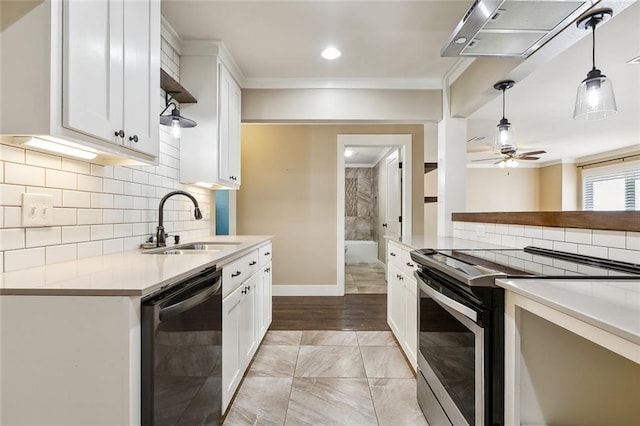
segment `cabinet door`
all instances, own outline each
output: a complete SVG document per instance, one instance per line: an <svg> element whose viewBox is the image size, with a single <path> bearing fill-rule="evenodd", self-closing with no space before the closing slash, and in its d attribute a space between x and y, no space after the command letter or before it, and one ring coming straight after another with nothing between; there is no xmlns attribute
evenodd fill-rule
<svg viewBox="0 0 640 426"><path fill-rule="evenodd" d="M120 143L122 139L116 136L116 132L123 130L123 22L124 4L123 0L105 0L101 1L64 1L63 6L63 126L82 133L111 142Z"/></svg>
<svg viewBox="0 0 640 426"><path fill-rule="evenodd" d="M259 274L255 274L242 284L240 288L242 293L241 314L240 346L241 352L241 356L244 361L244 365L246 366L255 352L256 346L255 316L256 312L255 298L257 285L259 278Z"/></svg>
<svg viewBox="0 0 640 426"><path fill-rule="evenodd" d="M159 110L160 38L160 2L156 0L124 1L124 102L123 127L125 132L124 145L132 149L138 150L154 156L158 156L159 150Z"/></svg>
<svg viewBox="0 0 640 426"><path fill-rule="evenodd" d="M393 265L389 265L388 284L388 322L398 341L402 342L404 340L405 330L404 306L405 302L404 290L401 273L399 269Z"/></svg>
<svg viewBox="0 0 640 426"><path fill-rule="evenodd" d="M243 353L241 352L242 312L243 293L244 287L240 287L223 299L222 340L222 372L223 394L223 411L225 410L237 387L243 374L245 365Z"/></svg>
<svg viewBox="0 0 640 426"><path fill-rule="evenodd" d="M412 364L415 369L417 365L417 341L418 335L417 312L417 285L416 281L405 276L404 283L405 309L405 340L403 345L406 349L406 356Z"/></svg>
<svg viewBox="0 0 640 426"><path fill-rule="evenodd" d="M261 277L260 284L260 290L258 293L259 297L256 302L260 305L258 311L260 316L259 325L260 323L260 328L257 340L260 341L265 334L272 321L272 276L271 271L272 265L270 261L266 266L263 267L260 273Z"/></svg>
<svg viewBox="0 0 640 426"><path fill-rule="evenodd" d="M237 187L240 182L240 89L230 73L223 64L219 64L219 166L220 174L219 179L223 182L233 187Z"/></svg>

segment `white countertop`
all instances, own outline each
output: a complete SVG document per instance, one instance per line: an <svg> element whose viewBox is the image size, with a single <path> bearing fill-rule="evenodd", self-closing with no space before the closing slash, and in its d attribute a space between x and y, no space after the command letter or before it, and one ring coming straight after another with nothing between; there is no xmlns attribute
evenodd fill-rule
<svg viewBox="0 0 640 426"><path fill-rule="evenodd" d="M270 240L273 236L213 236L202 238L198 238L196 242L237 242L241 243L221 251L202 251L192 254L145 254L143 250L134 250L9 272L0 274L0 295L84 295L141 296L151 293L156 289L179 280L206 267L215 265L220 266L235 258L240 254Z"/></svg>
<svg viewBox="0 0 640 426"><path fill-rule="evenodd" d="M396 238L385 237L385 239L396 242L410 250L425 248L440 249L469 249L492 248L506 248L498 245L475 241L465 239L433 235L413 235L408 237L403 237L401 241Z"/></svg>
<svg viewBox="0 0 640 426"><path fill-rule="evenodd" d="M508 290L519 294L630 341L636 344L640 344L640 280L605 280L571 279L498 279L496 284Z"/></svg>

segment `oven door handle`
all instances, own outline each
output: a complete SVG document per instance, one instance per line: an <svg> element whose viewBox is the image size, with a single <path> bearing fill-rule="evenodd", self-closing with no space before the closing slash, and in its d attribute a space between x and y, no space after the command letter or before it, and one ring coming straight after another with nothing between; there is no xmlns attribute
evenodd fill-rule
<svg viewBox="0 0 640 426"><path fill-rule="evenodd" d="M420 280L420 289L429 295L433 299L439 303L446 306L463 315L471 320L475 323L479 322L478 321L478 313L472 309L458 302L447 297L441 293L431 287L426 283Z"/></svg>

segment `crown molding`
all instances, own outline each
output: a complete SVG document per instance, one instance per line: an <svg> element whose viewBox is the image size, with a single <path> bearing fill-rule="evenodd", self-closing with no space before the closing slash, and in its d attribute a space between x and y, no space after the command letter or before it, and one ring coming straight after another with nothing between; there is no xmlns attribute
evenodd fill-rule
<svg viewBox="0 0 640 426"><path fill-rule="evenodd" d="M440 78L428 79L395 79L337 78L246 78L243 88L248 89L385 89L408 90L442 90L442 82Z"/></svg>

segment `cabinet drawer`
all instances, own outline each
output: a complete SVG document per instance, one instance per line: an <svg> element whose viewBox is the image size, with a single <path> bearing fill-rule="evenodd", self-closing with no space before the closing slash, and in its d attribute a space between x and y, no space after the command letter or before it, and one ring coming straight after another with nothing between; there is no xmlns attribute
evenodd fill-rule
<svg viewBox="0 0 640 426"><path fill-rule="evenodd" d="M260 267L267 265L272 259L272 244L270 243L263 246L258 249L259 257L259 263Z"/></svg>
<svg viewBox="0 0 640 426"><path fill-rule="evenodd" d="M403 267L402 266L402 254L403 250L396 245L390 242L388 246L388 262L394 265L399 268Z"/></svg>
<svg viewBox="0 0 640 426"><path fill-rule="evenodd" d="M258 251L257 249L250 252L239 259L223 266L223 296L227 294L253 275L259 269L258 260Z"/></svg>
<svg viewBox="0 0 640 426"><path fill-rule="evenodd" d="M404 274L414 280L414 272L417 268L417 263L411 259L410 255L410 251L406 250L402 250L401 259L402 262L401 269Z"/></svg>

